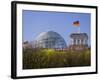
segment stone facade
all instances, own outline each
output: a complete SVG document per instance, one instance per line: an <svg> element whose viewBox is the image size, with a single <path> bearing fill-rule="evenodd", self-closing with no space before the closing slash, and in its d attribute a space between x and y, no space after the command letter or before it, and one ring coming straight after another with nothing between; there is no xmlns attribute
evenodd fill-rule
<svg viewBox="0 0 100 80"><path fill-rule="evenodd" d="M78 50L82 50L87 48L88 46L88 35L85 33L73 33L70 35L71 41L71 43L69 47L70 47L70 49Z"/></svg>

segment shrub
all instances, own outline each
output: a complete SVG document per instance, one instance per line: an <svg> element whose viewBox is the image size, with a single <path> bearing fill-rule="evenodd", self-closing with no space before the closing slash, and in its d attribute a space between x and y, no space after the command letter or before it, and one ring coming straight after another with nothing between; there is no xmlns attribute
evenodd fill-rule
<svg viewBox="0 0 100 80"><path fill-rule="evenodd" d="M67 50L65 51L61 50L63 51L59 51L52 49L26 49L24 50L23 51L23 69L30 69L45 68L49 68L64 67L68 67L83 66L90 66L91 61L90 63L91 58L90 51L91 50L77 51L73 51Z"/></svg>

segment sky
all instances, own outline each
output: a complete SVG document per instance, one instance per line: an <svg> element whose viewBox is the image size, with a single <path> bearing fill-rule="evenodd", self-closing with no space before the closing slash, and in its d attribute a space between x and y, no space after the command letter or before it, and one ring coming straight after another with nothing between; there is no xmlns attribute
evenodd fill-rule
<svg viewBox="0 0 100 80"><path fill-rule="evenodd" d="M90 39L90 34L91 34L90 30L91 24L90 26L91 14L89 13L81 13L75 12L77 13L69 12L56 12L52 11L54 12L48 11L41 11L27 10L23 10L22 15L22 28L23 32L22 30L23 41L29 41L29 42L34 40L41 32L54 31L61 35L64 39L67 45L71 44L70 43L70 37L69 37L71 33L74 33L79 31L80 28L80 32L83 33L87 33L87 34L89 37L88 44L90 45L91 40ZM74 23L75 21L79 21L80 25L81 26L76 27L73 25L73 21Z"/></svg>

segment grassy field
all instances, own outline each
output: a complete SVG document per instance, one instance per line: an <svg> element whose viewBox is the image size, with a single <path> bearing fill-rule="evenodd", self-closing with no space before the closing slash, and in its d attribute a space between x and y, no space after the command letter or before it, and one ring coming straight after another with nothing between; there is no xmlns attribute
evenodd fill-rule
<svg viewBox="0 0 100 80"><path fill-rule="evenodd" d="M88 49L81 51L74 51L70 50L64 51L59 51L51 49L24 49L23 52L23 69L34 69L47 68L51 68L66 67L70 67L85 66L90 66L91 64L91 56L90 52L91 53L89 49Z"/></svg>

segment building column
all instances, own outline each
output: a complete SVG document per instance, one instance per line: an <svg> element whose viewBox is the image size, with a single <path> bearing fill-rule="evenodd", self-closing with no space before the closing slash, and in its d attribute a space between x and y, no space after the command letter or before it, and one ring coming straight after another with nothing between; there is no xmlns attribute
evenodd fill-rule
<svg viewBox="0 0 100 80"><path fill-rule="evenodd" d="M74 44L74 40L72 38L71 40L71 45L73 45Z"/></svg>
<svg viewBox="0 0 100 80"><path fill-rule="evenodd" d="M78 40L76 38L76 46L78 44Z"/></svg>
<svg viewBox="0 0 100 80"><path fill-rule="evenodd" d="M75 39L73 39L73 45L75 45Z"/></svg>
<svg viewBox="0 0 100 80"><path fill-rule="evenodd" d="M77 42L78 46L80 43L80 39L78 39Z"/></svg>
<svg viewBox="0 0 100 80"><path fill-rule="evenodd" d="M80 45L82 45L82 39L80 39Z"/></svg>
<svg viewBox="0 0 100 80"><path fill-rule="evenodd" d="M87 45L87 40L85 38L85 45Z"/></svg>

